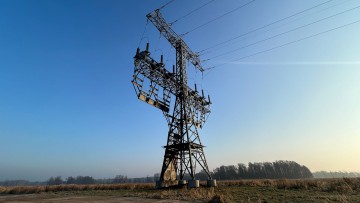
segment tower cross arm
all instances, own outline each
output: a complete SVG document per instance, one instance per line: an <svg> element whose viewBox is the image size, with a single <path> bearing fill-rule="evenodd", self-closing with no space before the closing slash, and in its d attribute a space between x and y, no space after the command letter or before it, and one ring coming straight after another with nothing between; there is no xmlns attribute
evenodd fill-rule
<svg viewBox="0 0 360 203"><path fill-rule="evenodd" d="M180 42L184 48L186 53L186 58L198 69L202 72L204 71L203 67L202 67L200 59L198 54L193 52L183 40L171 27L165 20L162 16L160 12L161 11L157 9L151 13L147 14L148 21L149 19L159 31L169 42L174 48L176 48L176 44Z"/></svg>

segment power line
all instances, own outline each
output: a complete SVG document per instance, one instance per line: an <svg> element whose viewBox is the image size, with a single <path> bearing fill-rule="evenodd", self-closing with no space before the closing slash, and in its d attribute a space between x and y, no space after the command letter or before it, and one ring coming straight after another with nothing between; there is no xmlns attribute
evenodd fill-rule
<svg viewBox="0 0 360 203"><path fill-rule="evenodd" d="M222 42L214 45L205 49L202 50L198 53L201 53L208 50L215 48L221 45L232 41L239 38L255 32L264 28L268 27L272 25L288 19L295 16L303 13L318 7L330 2L334 0L328 0L328 1L318 4L314 6L298 12L296 13L281 19L275 21L271 23L267 24L263 26L250 31L234 37L225 41Z"/></svg>
<svg viewBox="0 0 360 203"><path fill-rule="evenodd" d="M262 32L252 35L248 37L241 38L238 42L243 41L247 39L251 38L257 35L269 32L270 31L281 27L285 25L287 25L304 18L308 17L312 15L317 14L332 8L340 5L345 3L351 0L345 0L337 4L333 5L329 7L327 7L321 10L314 13L309 14L295 19L284 24L265 30ZM204 49L201 55L207 54L212 52L214 51L206 51ZM222 48L226 47L233 44L229 44L219 47Z"/></svg>
<svg viewBox="0 0 360 203"><path fill-rule="evenodd" d="M209 4L213 2L214 1L216 0L209 0L211 1L207 2L199 7L193 10L179 18L174 21L168 24L171 25L172 25L177 22L183 19L197 11Z"/></svg>
<svg viewBox="0 0 360 203"><path fill-rule="evenodd" d="M270 40L288 33L293 32L302 28L315 24L320 22L334 17L351 11L356 9L360 8L360 6L358 6L335 14L312 22L305 25L300 26L285 32L280 33L264 39L258 41L232 50L215 56L208 59L207 60L207 61L216 58L232 53L235 51L242 50L242 49L250 47L263 42Z"/></svg>
<svg viewBox="0 0 360 203"><path fill-rule="evenodd" d="M340 26L327 30L321 32L296 40L283 44L280 45L275 47L251 54L237 59L214 66L207 69L205 70L211 70L227 64L237 62L246 58L248 58L257 55L274 50L292 44L311 38L337 30L360 22L360 20L358 20L353 22Z"/></svg>
<svg viewBox="0 0 360 203"><path fill-rule="evenodd" d="M252 0L244 4L239 6L234 9L219 16L205 23L200 25L185 33L180 36L184 36L196 30L213 22L223 17L240 9L256 1L257 0Z"/></svg>
<svg viewBox="0 0 360 203"><path fill-rule="evenodd" d="M140 39L139 46L138 46L139 48L141 44L143 39L144 39L144 36L146 32L149 21L147 20L145 27Z"/></svg>
<svg viewBox="0 0 360 203"><path fill-rule="evenodd" d="M161 10L176 0L171 0L169 1L159 8L159 10Z"/></svg>

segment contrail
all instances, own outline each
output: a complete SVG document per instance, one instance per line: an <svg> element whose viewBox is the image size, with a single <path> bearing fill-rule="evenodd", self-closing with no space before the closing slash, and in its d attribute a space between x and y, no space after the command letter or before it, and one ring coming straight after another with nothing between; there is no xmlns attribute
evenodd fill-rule
<svg viewBox="0 0 360 203"><path fill-rule="evenodd" d="M360 65L360 61L304 61L286 62L255 62L247 61L249 62L244 61L246 62L230 62L229 64L249 65Z"/></svg>

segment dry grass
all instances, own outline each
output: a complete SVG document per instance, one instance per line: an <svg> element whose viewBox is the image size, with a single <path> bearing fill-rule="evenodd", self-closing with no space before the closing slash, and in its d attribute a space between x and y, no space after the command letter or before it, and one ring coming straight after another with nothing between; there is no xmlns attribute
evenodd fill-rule
<svg viewBox="0 0 360 203"><path fill-rule="evenodd" d="M343 193L356 191L360 192L360 178L340 178L336 179L312 179L298 180L286 179L266 180L260 179L262 180L247 180L225 181L218 181L219 186L252 186L269 187L273 187L279 189L283 189L306 190L310 190L326 192L336 192Z"/></svg>
<svg viewBox="0 0 360 203"><path fill-rule="evenodd" d="M193 189L181 188L183 189L169 189L155 190L155 184L128 184L105 184L83 185L65 185L43 186L26 186L4 187L0 187L0 194L32 194L62 192L72 192L72 194L87 194L85 192L97 191L101 191L108 192L107 194L115 194L108 191L127 191L129 191L120 195L128 196L144 198L159 199L184 200L194 202L198 201L205 202L211 201L212 202L231 202L228 197L216 193L214 188L208 188L204 187Z"/></svg>
<svg viewBox="0 0 360 203"><path fill-rule="evenodd" d="M150 183L138 184L105 184L83 185L68 185L46 186L28 186L6 187L0 187L0 194L34 194L38 193L45 194L58 194L87 195L106 195L147 198L158 199L163 199L184 200L193 202L197 201L204 202L262 202L266 201L281 202L288 199L299 198L295 201L304 202L318 202L320 199L326 202L345 202L360 201L360 178L341 178L339 179L318 179L296 180L283 179L273 180L247 180L225 181L218 181L218 188L212 188L202 187L194 189L186 189L188 188L176 189L172 188L159 190L155 190L155 184Z"/></svg>
<svg viewBox="0 0 360 203"><path fill-rule="evenodd" d="M103 184L81 185L77 185L73 184L67 185L62 185L40 186L22 186L4 187L0 187L0 194L29 194L47 192L71 191L76 191L99 190L134 190L149 189L153 189L155 186L155 184L149 183L135 184L129 183L125 183L127 184Z"/></svg>
<svg viewBox="0 0 360 203"><path fill-rule="evenodd" d="M185 200L194 202L195 201L208 201L212 199L216 194L214 188L203 188L191 189L184 188L180 189L168 189L160 190L160 192L152 194L151 196L147 196L148 198L161 199L162 199Z"/></svg>

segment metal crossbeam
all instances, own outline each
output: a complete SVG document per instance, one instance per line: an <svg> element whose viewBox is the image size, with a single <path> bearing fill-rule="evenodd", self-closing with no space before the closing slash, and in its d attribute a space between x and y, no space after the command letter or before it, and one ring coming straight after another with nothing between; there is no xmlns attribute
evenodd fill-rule
<svg viewBox="0 0 360 203"><path fill-rule="evenodd" d="M161 11L157 9L151 13L147 14L147 17L154 25L159 31L169 42L175 49L178 43L180 42L185 50L186 54L185 54L187 59L197 68L202 72L204 71L203 67L202 67L200 59L198 54L193 52L183 40L182 38L173 31L171 27L165 20L162 16L160 12Z"/></svg>
<svg viewBox="0 0 360 203"><path fill-rule="evenodd" d="M159 101L157 104L153 102L151 98L147 99L147 93L143 93L143 91L140 91L141 87L136 79L141 75L159 86L165 90L176 96L178 87L183 86L176 78L175 73L168 71L165 67L163 63L157 63L154 59L150 57L150 52L145 50L141 52L138 50L134 58L135 62L135 71L132 82L135 88L135 89L139 89L137 93L139 99L152 105L168 113L169 111L169 105L170 101L165 99L164 101L158 98L153 100ZM188 86L185 88L187 89L188 101L190 105L193 109L192 111L196 116L198 113L200 118L189 120L201 128L206 119L206 116L211 112L210 107L211 102L210 102L209 98L205 98L203 94L201 95L197 90L193 90Z"/></svg>

